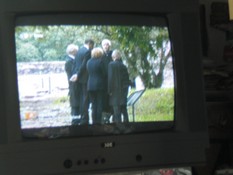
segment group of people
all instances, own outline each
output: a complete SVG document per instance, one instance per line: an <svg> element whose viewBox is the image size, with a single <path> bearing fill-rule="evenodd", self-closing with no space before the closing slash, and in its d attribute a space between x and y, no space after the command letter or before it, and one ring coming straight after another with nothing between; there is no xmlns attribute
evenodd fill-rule
<svg viewBox="0 0 233 175"><path fill-rule="evenodd" d="M107 39L104 39L101 44L102 47L94 47L95 42L91 39L87 39L81 48L73 44L68 45L66 50L67 56L65 66L65 70L67 74L69 86L69 91L71 111L71 116L81 116L78 124L89 124L89 108L91 103L92 124L100 124L104 121L109 123L109 117L112 116L112 123L128 122L127 102L128 88L130 84L128 71L126 66L123 64L121 54L119 50L111 51L111 41Z"/></svg>

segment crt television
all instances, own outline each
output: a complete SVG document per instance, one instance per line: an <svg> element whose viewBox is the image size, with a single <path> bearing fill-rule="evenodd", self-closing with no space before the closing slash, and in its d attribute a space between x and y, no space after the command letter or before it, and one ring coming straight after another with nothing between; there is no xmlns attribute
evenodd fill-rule
<svg viewBox="0 0 233 175"><path fill-rule="evenodd" d="M199 6L198 1L190 0L161 0L151 1L147 0L109 1L105 0L95 1L91 0L81 1L70 0L66 1L36 1L26 0L20 1L11 0L0 2L0 79L1 83L0 90L1 96L0 105L0 173L5 174L85 174L137 170L167 167L194 166L205 163L205 150L208 144L207 126L203 85L199 28ZM94 124L90 121L86 126L72 121L79 121L79 116L71 116L69 112L70 108L66 75L64 69L65 47L72 42L81 47L86 36L95 39L95 47L101 47L101 40L108 37L112 42L112 49L122 50L122 61L127 67L130 79L135 81L129 90L128 105L129 122L115 123L110 121L99 124ZM164 83L157 87L156 79L162 78ZM139 83L135 82L139 74ZM60 103L64 106L55 106ZM90 104L90 117L92 108Z"/></svg>

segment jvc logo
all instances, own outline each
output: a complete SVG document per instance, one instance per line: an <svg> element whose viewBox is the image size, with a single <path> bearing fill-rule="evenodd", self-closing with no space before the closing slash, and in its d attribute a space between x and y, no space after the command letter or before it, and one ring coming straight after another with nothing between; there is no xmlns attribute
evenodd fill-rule
<svg viewBox="0 0 233 175"><path fill-rule="evenodd" d="M113 142L104 142L102 145L103 148L113 148L115 145L115 143Z"/></svg>

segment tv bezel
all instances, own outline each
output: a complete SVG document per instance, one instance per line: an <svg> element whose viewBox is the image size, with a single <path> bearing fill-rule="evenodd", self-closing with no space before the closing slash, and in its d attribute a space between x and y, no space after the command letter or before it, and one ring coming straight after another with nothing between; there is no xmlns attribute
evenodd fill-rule
<svg viewBox="0 0 233 175"><path fill-rule="evenodd" d="M70 0L66 1L40 1L24 0L19 2L12 0L0 2L0 63L1 67L0 72L0 79L3 83L0 88L2 97L0 109L0 172L4 174L30 174L36 170L38 174L73 174L78 173L85 174L104 172L111 172L136 170L153 168L187 166L201 164L205 162L205 149L208 145L208 133L205 106L200 43L198 1L190 0L159 0L155 1L143 0L137 0L119 1L113 0L110 4L108 0L93 1L95 0L83 1ZM16 117L19 113L19 107L17 87L17 75L14 33L14 29L17 17L23 15L30 16L39 15L63 14L65 13L81 13L85 14L102 13L107 15L112 13L119 14L123 13L132 14L142 14L151 15L160 14L164 15L168 18L168 22L175 60L174 64L176 69L176 115L175 126L173 130L148 133L125 135L112 135L91 137L71 138L27 141L22 138L20 123L20 119Z"/></svg>

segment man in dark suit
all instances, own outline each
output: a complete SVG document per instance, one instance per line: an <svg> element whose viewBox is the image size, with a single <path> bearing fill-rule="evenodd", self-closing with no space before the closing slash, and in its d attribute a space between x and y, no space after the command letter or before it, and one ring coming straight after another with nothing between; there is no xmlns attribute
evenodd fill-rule
<svg viewBox="0 0 233 175"><path fill-rule="evenodd" d="M65 70L67 75L69 88L69 98L71 109L71 114L72 116L76 116L80 115L79 110L79 103L77 91L78 91L77 88L79 88L75 85L78 85L74 82L71 82L70 79L73 73L74 63L75 55L76 55L78 50L78 46L74 45L75 44L71 44L67 46L66 53L67 53L65 65Z"/></svg>
<svg viewBox="0 0 233 175"><path fill-rule="evenodd" d="M114 61L110 62L108 68L108 92L110 96L109 101L109 103L113 108L114 113L113 118L113 122L117 123L122 122L121 115L122 113L124 118L123 120L125 122L129 121L128 117L127 106L127 102L128 88L130 83L129 78L128 72L126 66L122 63L121 56L120 52L118 50L114 50L112 54L112 57Z"/></svg>
<svg viewBox="0 0 233 175"><path fill-rule="evenodd" d="M102 58L105 70L105 76L103 96L104 96L103 101L103 112L102 117L105 123L109 123L109 119L113 112L111 106L109 104L108 84L108 65L112 60L112 54L111 45L111 41L107 39L103 39L101 43L103 51L104 51Z"/></svg>
<svg viewBox="0 0 233 175"><path fill-rule="evenodd" d="M88 107L89 109L89 98L87 90L87 84L88 76L87 67L86 69L87 62L91 57L91 50L93 49L94 45L94 41L90 39L87 39L82 47L79 49L75 58L75 65L73 74L75 74L71 77L71 81L75 81L76 82L81 86L80 99L80 106L81 120L80 124L88 124L89 120Z"/></svg>

